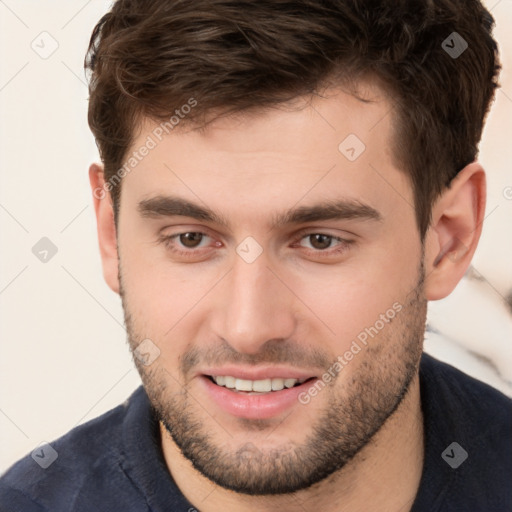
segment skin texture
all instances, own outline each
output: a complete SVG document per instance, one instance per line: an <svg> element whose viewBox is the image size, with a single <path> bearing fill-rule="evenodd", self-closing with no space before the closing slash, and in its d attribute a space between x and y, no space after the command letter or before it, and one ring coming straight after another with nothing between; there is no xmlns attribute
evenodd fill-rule
<svg viewBox="0 0 512 512"><path fill-rule="evenodd" d="M105 278L111 289L121 294L131 350L149 338L160 354L149 366L134 358L148 395L161 417L162 447L169 471L186 497L200 510L319 510L408 510L418 489L423 460L423 432L417 373L425 325L427 301L440 299L450 293L466 271L479 239L485 206L485 175L479 163L467 165L433 207L431 227L422 245L415 222L412 189L405 173L396 168L389 150L393 120L388 99L378 87L365 84L360 91L369 101L364 102L340 90L330 90L321 97L308 98L300 108L284 108L216 119L206 130L178 129L163 137L123 180L117 230L109 197L95 199L100 247ZM206 367L231 363L242 368L282 366L320 377L367 327L378 325L377 331L327 386L305 405L297 402L284 413L268 419L237 418L220 408L204 392L200 375ZM380 218L327 219L272 227L272 222L286 210L341 199L367 205L378 212ZM171 194L215 211L227 224L181 216L141 215L140 202ZM356 160L349 161L337 147L350 134L355 134L367 146ZM236 247L250 235L263 251L251 264L237 254ZM158 124L145 119L134 142L133 151L141 147ZM89 172L93 190L104 185L101 165L92 165ZM191 249L184 238L162 239L180 233L205 233ZM375 323L397 303L401 308L389 322ZM321 249L314 233L344 239L321 238Z"/></svg>

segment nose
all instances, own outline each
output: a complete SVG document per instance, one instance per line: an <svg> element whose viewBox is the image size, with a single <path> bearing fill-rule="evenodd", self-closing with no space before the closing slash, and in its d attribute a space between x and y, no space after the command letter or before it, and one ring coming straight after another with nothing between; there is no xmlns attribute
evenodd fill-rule
<svg viewBox="0 0 512 512"><path fill-rule="evenodd" d="M291 337L296 327L296 318L294 312L294 295L283 282L283 276L279 276L275 270L270 268L268 260L264 253L250 264L236 254L233 267L222 283L215 301L213 328L218 336L226 341L232 348L241 353L254 354L261 352L262 347L267 341L285 340Z"/></svg>

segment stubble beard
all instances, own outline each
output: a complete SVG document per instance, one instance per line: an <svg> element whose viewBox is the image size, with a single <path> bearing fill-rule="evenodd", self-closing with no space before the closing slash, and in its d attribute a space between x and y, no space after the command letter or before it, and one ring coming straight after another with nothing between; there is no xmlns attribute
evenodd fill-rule
<svg viewBox="0 0 512 512"><path fill-rule="evenodd" d="M305 489L325 479L343 468L362 450L402 403L417 372L423 347L427 302L423 294L424 270L422 258L416 287L407 296L402 309L373 342L368 344L361 353L364 360L349 377L334 393L334 388L329 391L332 397L302 444L291 442L271 450L262 449L249 441L251 431L268 428L269 422L246 420L248 441L229 451L222 443L213 441L210 431L217 430L203 408L197 404L197 398L190 396L186 387L175 390L177 383L163 368L153 365L147 368L134 358L148 396L158 418L182 453L200 473L221 487L240 493L253 496L286 494ZM135 329L136 322L128 310L126 297L121 285L121 295L130 348L134 351L138 340L145 339ZM286 363L285 359L280 358L278 363Z"/></svg>

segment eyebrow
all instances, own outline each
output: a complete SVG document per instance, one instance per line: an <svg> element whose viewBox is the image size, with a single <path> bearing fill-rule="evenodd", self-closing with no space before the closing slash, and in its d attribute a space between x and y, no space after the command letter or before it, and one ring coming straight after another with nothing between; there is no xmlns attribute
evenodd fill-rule
<svg viewBox="0 0 512 512"><path fill-rule="evenodd" d="M357 200L346 199L328 200L315 205L297 207L273 216L271 224L272 229L287 225L329 220L363 220L382 221L382 215L374 208ZM229 223L225 217L206 207L176 196L159 196L139 201L138 210L142 217L151 218L180 216L193 218L198 220L215 223L228 229Z"/></svg>

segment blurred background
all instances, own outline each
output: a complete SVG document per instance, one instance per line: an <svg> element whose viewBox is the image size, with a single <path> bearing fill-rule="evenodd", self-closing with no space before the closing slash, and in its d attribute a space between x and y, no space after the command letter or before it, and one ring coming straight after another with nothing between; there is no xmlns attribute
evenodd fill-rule
<svg viewBox="0 0 512 512"><path fill-rule="evenodd" d="M27 0L0 0L1 69L0 75L0 226L2 237L0 265L0 473L43 441L50 441L124 401L140 383L127 348L120 299L103 282L87 166L99 157L86 120L88 92L82 64L93 27L111 4L102 0L32 2ZM512 0L484 2L496 20L495 36L500 46L503 66L501 84L483 135L479 160L488 172L488 203L482 239L469 272L449 298L430 304L425 350L512 396L512 169L512 145L509 141L512 125L512 34Z"/></svg>

